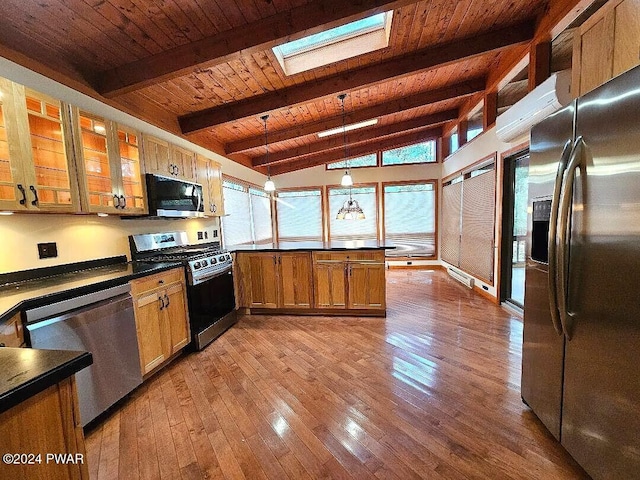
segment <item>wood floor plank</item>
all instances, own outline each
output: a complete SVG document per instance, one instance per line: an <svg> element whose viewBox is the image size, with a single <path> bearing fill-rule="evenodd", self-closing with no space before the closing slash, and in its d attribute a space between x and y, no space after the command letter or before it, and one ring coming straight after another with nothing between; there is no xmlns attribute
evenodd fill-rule
<svg viewBox="0 0 640 480"><path fill-rule="evenodd" d="M134 392L122 406L87 434L87 452L91 479L219 478L230 479L408 479L575 479L588 478L522 402L519 389L523 321L451 280L444 272L403 270L387 272L387 318L259 315L246 317L202 351L185 354Z"/></svg>

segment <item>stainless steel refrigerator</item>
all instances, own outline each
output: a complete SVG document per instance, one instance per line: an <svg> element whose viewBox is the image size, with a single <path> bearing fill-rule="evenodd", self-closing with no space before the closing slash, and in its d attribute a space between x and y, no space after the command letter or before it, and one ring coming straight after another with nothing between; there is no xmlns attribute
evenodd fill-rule
<svg viewBox="0 0 640 480"><path fill-rule="evenodd" d="M522 375L522 397L549 430L584 469L595 479L623 479L640 478L640 66L625 73L577 100L533 128L531 134L529 184L529 202Z"/></svg>

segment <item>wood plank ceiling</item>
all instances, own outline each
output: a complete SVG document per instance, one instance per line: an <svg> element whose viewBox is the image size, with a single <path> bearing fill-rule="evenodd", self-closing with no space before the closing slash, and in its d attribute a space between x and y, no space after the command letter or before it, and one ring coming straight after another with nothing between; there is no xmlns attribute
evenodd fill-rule
<svg viewBox="0 0 640 480"><path fill-rule="evenodd" d="M159 0L42 0L35 2L3 0L0 18L0 54L124 110L264 173L266 164L261 114L269 113L270 158L273 173L281 173L340 159L342 143L332 138L318 139L316 132L342 125L338 93L348 93L345 103L348 123L379 117L378 125L348 134L351 152L363 152L439 136L442 124L456 118L468 97L484 90L489 72L506 56L532 39L536 21L547 7L547 1L507 0L398 0ZM287 77L270 48L287 41L390 9L394 11L388 48Z"/></svg>

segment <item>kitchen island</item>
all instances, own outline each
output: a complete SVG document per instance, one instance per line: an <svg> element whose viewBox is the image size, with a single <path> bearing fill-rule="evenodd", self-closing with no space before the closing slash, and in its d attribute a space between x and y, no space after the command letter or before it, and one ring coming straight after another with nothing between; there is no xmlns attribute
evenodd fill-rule
<svg viewBox="0 0 640 480"><path fill-rule="evenodd" d="M294 314L380 316L386 316L385 250L395 247L368 241L348 241L344 242L283 242L260 245L238 246L231 248L236 257L235 274L238 307L245 313L255 314L276 313Z"/></svg>

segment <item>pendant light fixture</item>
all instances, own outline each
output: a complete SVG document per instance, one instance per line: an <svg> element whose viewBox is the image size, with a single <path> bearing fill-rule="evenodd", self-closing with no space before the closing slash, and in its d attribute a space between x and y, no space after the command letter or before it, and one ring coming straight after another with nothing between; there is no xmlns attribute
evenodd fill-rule
<svg viewBox="0 0 640 480"><path fill-rule="evenodd" d="M344 102L347 94L340 94L337 98L341 101L342 121L342 127L344 150L345 164L346 168L345 172L341 180L341 186L353 186L353 180L350 173L348 156L347 153L346 126L346 118Z"/></svg>
<svg viewBox="0 0 640 480"><path fill-rule="evenodd" d="M346 171L342 178L341 185L349 187L349 198L345 201L343 205L339 210L336 217L337 220L361 220L365 219L364 213L357 201L352 198L352 190L353 180L350 174L347 146L345 123L345 119L344 99L346 98L346 94L341 94L337 96L341 103L342 111L344 152Z"/></svg>
<svg viewBox="0 0 640 480"><path fill-rule="evenodd" d="M267 179L264 185L264 190L267 192L272 192L276 190L275 184L274 183L270 176L270 166L268 162L269 160L268 135L267 124L267 120L270 116L267 114L261 117L264 123L265 147L266 151L265 158L267 165Z"/></svg>

